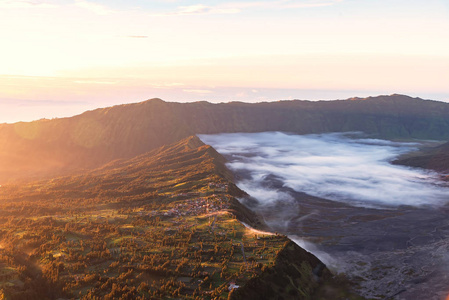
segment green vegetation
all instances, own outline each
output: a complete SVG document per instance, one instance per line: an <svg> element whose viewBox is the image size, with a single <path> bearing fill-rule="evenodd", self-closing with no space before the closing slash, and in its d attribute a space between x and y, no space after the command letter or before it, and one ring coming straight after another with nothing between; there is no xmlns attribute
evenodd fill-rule
<svg viewBox="0 0 449 300"><path fill-rule="evenodd" d="M203 144L195 136L169 147L165 147L127 161L118 161L84 175L70 176L23 184L0 186L0 294L9 299L46 299L69 298L92 299L225 299L239 299L238 294L228 295L231 281L245 289L247 283L268 272L277 273L276 286L290 294L303 294L307 300L319 286L318 281L322 275L312 271L319 265L324 278L330 279L329 271L314 257L291 243L285 250L287 237L250 230L236 219L236 214L249 223L257 224L257 217L243 207L234 197L241 192L228 180L232 177L223 164L223 158L210 147ZM302 274L298 280L288 269L285 275L274 269L287 263ZM290 254L280 260L286 251Z"/></svg>

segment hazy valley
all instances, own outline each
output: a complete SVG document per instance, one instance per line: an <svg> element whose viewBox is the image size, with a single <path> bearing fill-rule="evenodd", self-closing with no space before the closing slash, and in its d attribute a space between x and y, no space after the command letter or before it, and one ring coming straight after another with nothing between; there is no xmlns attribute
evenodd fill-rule
<svg viewBox="0 0 449 300"><path fill-rule="evenodd" d="M447 294L447 272L449 268L449 223L447 219L449 185L441 174L418 168L411 168L390 164L397 156L406 155L422 146L419 142L395 142L370 138L360 133L335 133L304 135L287 134L278 132L238 134L199 135L205 142L213 146L228 159L227 167L236 174L237 185L252 197L241 200L259 214L273 231L282 233L316 255L334 272L343 272L359 285L358 291L370 299L443 299Z"/></svg>
<svg viewBox="0 0 449 300"><path fill-rule="evenodd" d="M55 299L59 298L106 299L216 299L344 299L383 298L410 299L407 295L423 293L436 299L449 291L445 278L448 227L446 174L448 170L449 104L398 95L334 101L285 101L251 104L237 102L218 104L204 102L170 103L158 99L94 110L69 118L0 125L0 206L0 287L7 299ZM434 169L439 174L390 164L396 158L395 164ZM328 264L333 273L317 258L296 245L291 239L311 251ZM236 133L250 133L263 138L252 140ZM353 132L351 139L335 132ZM231 282L240 286L230 292Z"/></svg>
<svg viewBox="0 0 449 300"><path fill-rule="evenodd" d="M196 134L278 131L302 134L333 132L360 131L377 138L398 139L422 139L449 140L449 107L446 103L419 99L401 95L375 97L333 101L283 101L251 104L239 102L213 104L205 102L183 103L165 102L159 99L153 99L143 102L98 109L69 118L0 125L0 160L4 163L0 172L0 184L13 178L20 178L47 175L51 176L88 168L98 167L115 159L132 157Z"/></svg>
<svg viewBox="0 0 449 300"><path fill-rule="evenodd" d="M164 147L127 161L115 162L86 174L24 184L2 186L0 191L1 203L1 286L7 299L51 299L62 298L102 299L219 298L244 299L246 294L261 295L262 291L253 291L244 285L249 281L255 286L261 280L289 275L295 278L293 282L275 280L269 285L272 295L314 295L319 283L312 277L322 278L324 284L335 285L328 271L320 261L294 244L283 236L250 230L237 220L263 228L258 218L233 197L245 195L230 181L232 177L223 165L223 158L196 138L192 137L170 146ZM244 286L228 297L230 280ZM310 273L318 267L320 272Z"/></svg>

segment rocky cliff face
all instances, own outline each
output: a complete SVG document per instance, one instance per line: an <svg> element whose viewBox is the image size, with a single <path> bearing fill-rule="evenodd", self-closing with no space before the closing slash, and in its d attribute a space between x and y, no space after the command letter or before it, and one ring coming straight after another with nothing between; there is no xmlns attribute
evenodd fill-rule
<svg viewBox="0 0 449 300"><path fill-rule="evenodd" d="M236 300L243 299L286 299L309 300L326 300L330 299L339 300L363 300L364 298L351 292L351 284L343 278L337 278L331 274L325 265L313 255L295 244L291 240L285 244L283 249L276 256L275 264L271 268L267 268L262 274L252 279L242 287L232 291L228 298Z"/></svg>
<svg viewBox="0 0 449 300"><path fill-rule="evenodd" d="M323 282L324 281L330 279L332 275L322 262L321 262L314 256L296 245L292 242L288 242L284 247L277 255L274 266L265 270L261 275L252 279L244 286L235 290L231 294L230 299L313 299L312 297Z"/></svg>

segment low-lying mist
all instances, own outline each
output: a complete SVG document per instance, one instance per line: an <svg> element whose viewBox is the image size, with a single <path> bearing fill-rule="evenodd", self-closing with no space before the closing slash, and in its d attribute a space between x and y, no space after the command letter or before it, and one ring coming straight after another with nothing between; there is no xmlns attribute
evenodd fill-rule
<svg viewBox="0 0 449 300"><path fill-rule="evenodd" d="M228 167L236 173L248 174L238 182L238 186L263 204L268 204L281 200L291 200L290 194L285 191L285 187L314 196L357 206L374 207L393 207L403 205L417 206L430 205L439 205L449 200L448 190L438 178L438 174L429 171L390 164L390 161L401 154L414 150L420 144L397 142L366 138L362 133L338 133L298 135L276 132L266 132L262 133L240 133L209 135L198 135L204 142L212 146L229 159ZM271 184L274 178L284 187L283 192Z"/></svg>
<svg viewBox="0 0 449 300"><path fill-rule="evenodd" d="M298 135L275 132L260 133L200 135L201 140L215 148L228 159L228 166L236 175L237 185L251 196L242 198L242 202L259 214L271 231L285 234L299 245L315 255L334 271L343 273L356 283L358 292L369 299L422 299L437 300L445 298L448 294L449 244L449 189L446 182L439 181L439 174L419 169L393 165L389 162L400 155L416 149L420 143L401 143L368 138L360 133L340 133L305 135Z"/></svg>

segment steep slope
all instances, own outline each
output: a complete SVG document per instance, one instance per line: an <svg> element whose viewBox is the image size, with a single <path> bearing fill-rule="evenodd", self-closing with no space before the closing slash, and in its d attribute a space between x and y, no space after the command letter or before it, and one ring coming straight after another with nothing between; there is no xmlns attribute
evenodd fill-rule
<svg viewBox="0 0 449 300"><path fill-rule="evenodd" d="M323 280L328 280L330 276L329 270L314 256L310 253L304 251L293 242L289 242L284 247L276 256L276 262L272 268L266 269L263 273L256 277L251 279L245 286L236 290L231 293L230 299L319 299L315 295ZM334 299L340 298L338 294L329 295Z"/></svg>
<svg viewBox="0 0 449 300"><path fill-rule="evenodd" d="M140 103L116 106L92 111L70 118L0 125L0 160L2 164L0 170L0 183L11 179L47 175L63 174L63 172L96 167L115 159L130 158L161 146L198 133L286 131L300 134L345 131L361 131L383 138L408 138L449 139L449 104L397 95L361 99L357 98L337 101L285 101L251 104L238 102L215 104L205 102L187 103L168 103L158 99L154 99Z"/></svg>
<svg viewBox="0 0 449 300"><path fill-rule="evenodd" d="M224 158L210 146L205 145L197 136L191 136L176 143L158 148L129 160L116 160L96 169L77 175L58 177L48 180L35 181L30 184L6 185L0 191L15 200L39 198L41 202L74 198L78 199L99 199L103 198L116 200L133 199L133 197L145 198L145 195L153 197L170 187L180 193L187 193L199 186L206 185L208 179L224 179L232 182L233 175L224 165ZM13 197L8 188L20 187L17 192L13 192Z"/></svg>
<svg viewBox="0 0 449 300"><path fill-rule="evenodd" d="M175 298L190 299L227 299L229 282L234 281L242 287L233 294L231 299L247 299L262 278L265 290L271 290L271 295L258 295L256 299L271 299L273 295L295 295L295 299L316 299L313 295L335 284L328 269L314 256L295 245L284 236L269 234L248 229L235 219L235 212L244 217L244 221L254 226L262 225L256 216L233 197L245 195L231 182L232 176L224 165L224 159L212 148L203 144L197 137L190 137L175 144L165 146L129 160L116 161L83 175L63 177L20 185L5 185L0 190L0 269L8 270L8 276L0 277L0 286L9 299L54 299L58 298L105 299L171 299ZM340 286L341 295L332 299L356 299ZM268 282L275 275L276 281Z"/></svg>

